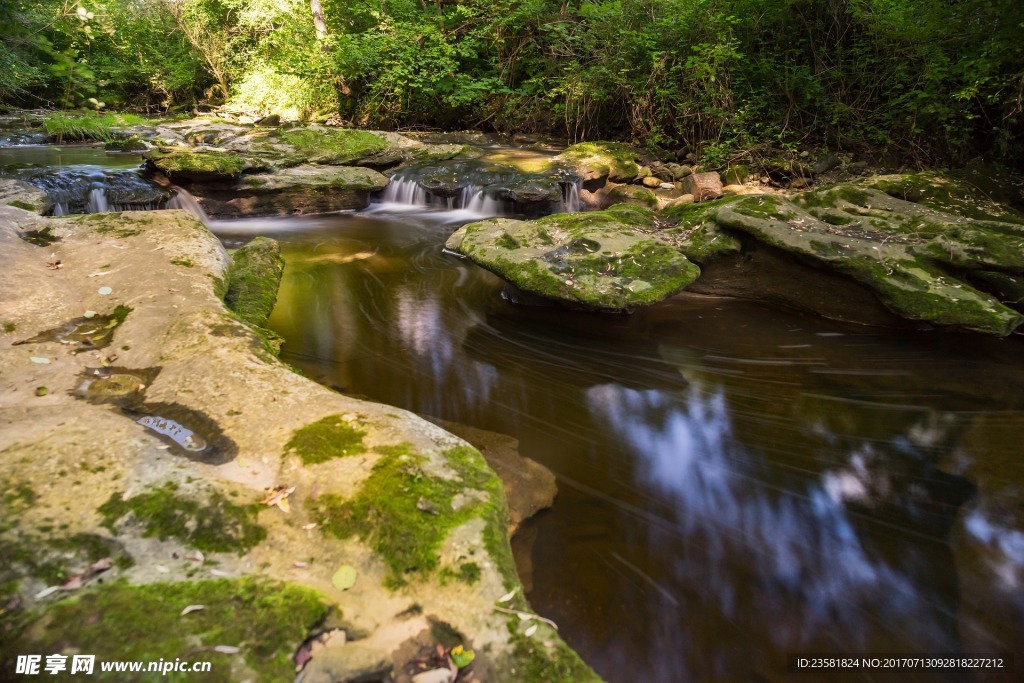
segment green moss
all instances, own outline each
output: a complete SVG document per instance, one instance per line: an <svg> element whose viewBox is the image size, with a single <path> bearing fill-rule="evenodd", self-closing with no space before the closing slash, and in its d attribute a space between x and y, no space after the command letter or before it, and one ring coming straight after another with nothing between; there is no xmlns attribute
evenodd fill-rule
<svg viewBox="0 0 1024 683"><path fill-rule="evenodd" d="M587 175L606 176L611 180L619 182L634 179L639 171L639 165L634 161L638 153L628 146L621 143L602 141L576 143L568 147L554 159L570 165Z"/></svg>
<svg viewBox="0 0 1024 683"><path fill-rule="evenodd" d="M286 445L286 450L295 452L306 465L322 463L334 458L364 453L366 449L363 440L366 433L351 426L338 415L329 416L296 430Z"/></svg>
<svg viewBox="0 0 1024 683"><path fill-rule="evenodd" d="M496 240L495 244L499 247L506 249L515 249L520 246L519 242L514 238L506 233L505 233Z"/></svg>
<svg viewBox="0 0 1024 683"><path fill-rule="evenodd" d="M250 578L234 580L158 583L138 586L120 582L101 586L34 615L34 623L0 647L4 667L12 666L17 653L74 651L95 654L99 660L133 660L146 661L205 660L213 663L210 673L201 674L204 681L224 682L246 680L274 683L295 677L292 655L301 643L332 611L319 594L309 589ZM117 681L151 681L154 673L119 674ZM171 672L161 679L190 682L197 675ZM213 646L232 646L242 649L237 656L213 652ZM203 609L181 615L188 605L203 605Z"/></svg>
<svg viewBox="0 0 1024 683"><path fill-rule="evenodd" d="M150 168L160 171L172 179L181 179L199 181L231 180L237 178L246 170L253 166L249 160L237 154L227 152L189 148L161 148L147 152L143 156Z"/></svg>
<svg viewBox="0 0 1024 683"><path fill-rule="evenodd" d="M190 268L194 266L194 262L190 259L184 258L179 259L172 259L171 264Z"/></svg>
<svg viewBox="0 0 1024 683"><path fill-rule="evenodd" d="M8 203L8 205L25 210L38 213L39 211L39 207L30 203L20 200L13 200Z"/></svg>
<svg viewBox="0 0 1024 683"><path fill-rule="evenodd" d="M546 647L539 637L527 637L521 633L522 623L518 618L511 618L508 623L513 649L507 660L498 663L502 670L515 670L515 680L531 683L570 683L597 682L602 681L595 672L582 661L578 655L557 637L553 647Z"/></svg>
<svg viewBox="0 0 1024 683"><path fill-rule="evenodd" d="M17 327L15 323L10 322L6 322L3 326L4 333L11 333L16 331Z"/></svg>
<svg viewBox="0 0 1024 683"><path fill-rule="evenodd" d="M501 485L476 450L464 447L445 451L445 459L458 475L454 480L428 475L424 469L426 456L414 453L407 444L381 449L383 453L358 493L348 501L335 494L325 494L307 503L312 514L321 521L323 530L339 538L346 538L357 535L369 544L389 567L385 583L390 589L403 586L411 575L425 576L439 566L438 549L451 529L482 513L487 514ZM455 496L468 488L482 489L490 494L490 503L468 502L457 510L451 508Z"/></svg>
<svg viewBox="0 0 1024 683"><path fill-rule="evenodd" d="M28 483L22 482L14 482L9 480L6 483L0 500L7 511L12 514L16 514L25 510L31 507L37 499L37 495L34 490Z"/></svg>
<svg viewBox="0 0 1024 683"><path fill-rule="evenodd" d="M280 132L277 137L282 142L292 147L293 151L287 155L293 163L307 162L328 165L342 165L378 154L388 148L388 141L372 133L353 129L334 129L324 130L302 129Z"/></svg>
<svg viewBox="0 0 1024 683"><path fill-rule="evenodd" d="M62 584L88 566L104 558L111 558L118 569L126 569L135 563L117 541L94 534L81 533L68 537L49 538L39 535L21 533L14 537L0 538L0 581L15 581L25 578L34 578L49 586Z"/></svg>
<svg viewBox="0 0 1024 683"><path fill-rule="evenodd" d="M104 525L113 532L126 515L132 515L132 521L143 525L143 537L175 538L200 550L218 552L236 551L241 554L266 539L266 530L255 522L259 505L240 506L232 503L220 492L212 491L202 499L179 496L177 484L168 483L161 487L124 500L122 494L114 493L98 510L103 517Z"/></svg>
<svg viewBox="0 0 1024 683"><path fill-rule="evenodd" d="M264 237L258 237L233 253L231 265L228 272L224 294L224 301L231 310L238 314L242 321L256 328L265 329L276 302L277 294L284 267L284 262L280 254L280 246L275 240Z"/></svg>

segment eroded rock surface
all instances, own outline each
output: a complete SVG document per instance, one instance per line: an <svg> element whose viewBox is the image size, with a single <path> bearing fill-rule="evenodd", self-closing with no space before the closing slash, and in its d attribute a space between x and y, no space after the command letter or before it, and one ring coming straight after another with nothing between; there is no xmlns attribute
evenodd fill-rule
<svg viewBox="0 0 1024 683"><path fill-rule="evenodd" d="M310 672L327 669L348 680L344 662L371 662L376 676L401 667L403 646L442 624L476 654L473 675L483 680L520 680L520 671L555 671L555 680L589 680L595 677L544 624L531 638L522 634L532 621L495 609L499 596L518 590L505 609L528 611L514 571L506 533L507 515L501 485L476 450L460 439L402 410L347 398L312 383L282 365L251 330L227 311L218 297L229 260L219 243L191 214L174 211L41 218L19 208L0 205L2 321L0 340L0 559L0 678L12 676L16 652L89 652L104 660L211 657L220 680L291 681L296 652ZM106 347L89 349L50 338L12 346L79 317L109 315L123 311ZM308 638L341 630L333 655L299 648ZM58 240L43 249L21 238L27 227L51 227Z"/></svg>
<svg viewBox="0 0 1024 683"><path fill-rule="evenodd" d="M654 213L624 204L605 211L576 214L553 214L532 222L500 218L469 224L456 231L447 242L446 247L463 254L527 292L592 308L611 310L626 310L659 301L679 291L696 279L700 270L679 251L653 234Z"/></svg>
<svg viewBox="0 0 1024 683"><path fill-rule="evenodd" d="M500 219L471 224L455 233L447 245L529 293L599 308L629 308L657 301L682 289L765 300L813 310L830 317L872 324L889 324L897 319L1006 336L1024 322L1024 216L1009 207L989 200L957 182L932 174L875 177L795 195L742 194L704 203L673 202L657 215L622 203L602 212L555 216L529 222ZM622 186L632 188L636 194L648 191L638 186Z"/></svg>

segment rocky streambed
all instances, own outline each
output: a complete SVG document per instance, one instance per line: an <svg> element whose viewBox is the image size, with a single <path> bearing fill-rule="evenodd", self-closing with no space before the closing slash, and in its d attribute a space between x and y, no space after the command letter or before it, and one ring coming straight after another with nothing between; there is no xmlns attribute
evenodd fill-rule
<svg viewBox="0 0 1024 683"><path fill-rule="evenodd" d="M0 590L3 678L13 677L18 655L95 654L99 660L202 660L212 662L211 680L289 680L298 674L302 681L381 680L452 680L577 680L595 678L549 626L529 611L511 560L503 486L476 449L463 440L403 410L341 396L298 375L277 360L271 340L257 328L267 313L266 279L272 296L280 272L273 243L258 242L231 260L212 233L185 211L108 213L46 218L24 208L43 205L43 194L7 181L0 210L0 247L3 251L3 344L0 348L0 478L3 512L0 528Z"/></svg>
<svg viewBox="0 0 1024 683"><path fill-rule="evenodd" d="M302 681L375 680L393 673L399 681L447 668L461 680L583 680L594 677L545 621L530 613L511 562L504 492L493 472L467 442L404 411L343 396L302 378L276 360L276 338L264 329L281 271L275 246L261 241L231 259L204 226L186 212L99 213L53 218L54 197L9 180L0 187L4 292L1 476L4 510L0 579L6 666L21 651L84 651L113 660L209 652L224 680L283 680L300 668ZM374 196L503 214L459 228L446 245L507 280L511 299L600 310L632 310L688 291L754 299L856 323L954 328L1006 337L1019 326L1024 295L1024 220L1005 196L938 174L830 177L834 159L778 164L754 176L744 167L710 173L691 163L647 163L634 149L611 143L584 143L519 165L472 144L428 143L395 134L310 127L257 127L193 121L133 132L147 143L145 176L163 205L176 187L189 190L210 215L228 217L362 209ZM129 630L141 613L158 615L151 632ZM514 460L494 467L505 476L531 469ZM450 427L481 447L495 440ZM513 506L518 521L542 502Z"/></svg>

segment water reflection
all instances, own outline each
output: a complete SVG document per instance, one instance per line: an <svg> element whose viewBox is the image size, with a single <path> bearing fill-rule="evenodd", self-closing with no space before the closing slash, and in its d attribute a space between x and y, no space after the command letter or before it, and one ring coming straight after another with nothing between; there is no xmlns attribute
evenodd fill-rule
<svg viewBox="0 0 1024 683"><path fill-rule="evenodd" d="M631 317L513 306L502 299L499 279L440 250L452 228L442 214L379 214L219 222L213 228L231 245L264 233L283 240L287 268L271 326L287 340L283 357L326 385L433 416L515 436L523 453L554 469L561 483L556 508L529 524L534 571L531 601L608 681L684 681L787 680L785 653L803 651L941 653L1018 648L1024 611L1004 596L1020 575L1021 517L993 512L992 500L1019 506L1024 473L1013 469L1024 423L1024 354L1019 343L946 335L889 335L723 300L681 297ZM965 681L964 674L903 672L897 680ZM844 680L888 680L859 672ZM995 477L981 465L998 461Z"/></svg>

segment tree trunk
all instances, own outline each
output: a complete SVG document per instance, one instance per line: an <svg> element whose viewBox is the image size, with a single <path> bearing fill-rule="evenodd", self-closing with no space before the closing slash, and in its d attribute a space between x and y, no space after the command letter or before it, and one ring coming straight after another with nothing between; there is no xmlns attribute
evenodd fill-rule
<svg viewBox="0 0 1024 683"><path fill-rule="evenodd" d="M321 0L310 0L312 14L317 36L317 40L321 43L321 48L325 50L324 43L328 31L322 6Z"/></svg>

